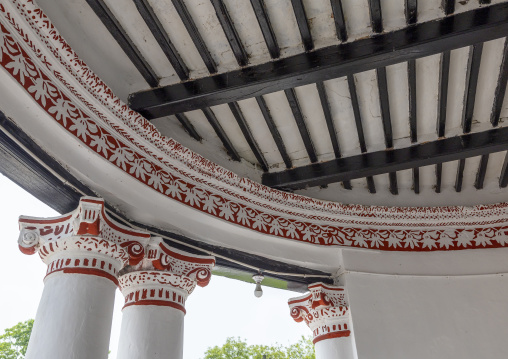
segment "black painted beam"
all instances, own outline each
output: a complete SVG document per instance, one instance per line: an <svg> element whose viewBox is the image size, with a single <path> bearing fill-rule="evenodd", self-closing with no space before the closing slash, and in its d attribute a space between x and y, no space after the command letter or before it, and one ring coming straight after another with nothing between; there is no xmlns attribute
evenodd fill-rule
<svg viewBox="0 0 508 359"><path fill-rule="evenodd" d="M288 101L292 112L298 127L300 134L305 146L306 150L311 162L313 163L318 161L313 142L304 119L298 99L296 93L294 89L289 89L284 91Z"/></svg>
<svg viewBox="0 0 508 359"><path fill-rule="evenodd" d="M444 11L445 15L450 15L454 13L455 9L455 0L442 0L442 7Z"/></svg>
<svg viewBox="0 0 508 359"><path fill-rule="evenodd" d="M353 111L356 128L359 141L360 148L362 153L366 153L367 151L366 143L364 135L363 126L361 116L356 88L355 79L353 75L348 75L347 78L350 95ZM367 186L370 193L376 193L375 183L372 176L366 178L367 182Z"/></svg>
<svg viewBox="0 0 508 359"><path fill-rule="evenodd" d="M115 17L104 2L103 0L86 0L88 4L99 18L104 25L140 73L148 84L152 87L158 87L159 79L155 72L144 58Z"/></svg>
<svg viewBox="0 0 508 359"><path fill-rule="evenodd" d="M212 110L208 108L202 109L202 111L208 121L223 144L227 152L232 159L236 161L240 161L241 160L240 156L234 147L229 138L220 124Z"/></svg>
<svg viewBox="0 0 508 359"><path fill-rule="evenodd" d="M255 139L243 114L237 102L233 102L228 104L231 111L243 134L250 148L254 154L259 164L264 172L268 171L268 164L265 159L260 148Z"/></svg>
<svg viewBox="0 0 508 359"><path fill-rule="evenodd" d="M419 176L419 168L413 168L413 192L414 190L415 194L419 194L420 193Z"/></svg>
<svg viewBox="0 0 508 359"><path fill-rule="evenodd" d="M334 152L336 158L340 158L342 156L340 150L340 146L338 140L334 123L325 87L323 82L319 82L316 84L320 100L323 110L332 145ZM343 183L345 189L352 189L351 185L349 181Z"/></svg>
<svg viewBox="0 0 508 359"><path fill-rule="evenodd" d="M410 134L411 142L417 142L417 111L416 82L416 60L408 60L408 77L409 99L409 120Z"/></svg>
<svg viewBox="0 0 508 359"><path fill-rule="evenodd" d="M319 186L337 182L419 167L456 160L463 160L467 158L507 150L508 146L508 128L496 128L484 132L465 134L459 136L418 144L405 148L385 150L357 155L309 165L281 172L263 174L262 183L271 187L280 188L300 189L309 186Z"/></svg>
<svg viewBox="0 0 508 359"><path fill-rule="evenodd" d="M181 58L176 49L152 8L147 0L133 0L141 16L159 45L181 80L187 80L189 77L189 71L183 60Z"/></svg>
<svg viewBox="0 0 508 359"><path fill-rule="evenodd" d="M388 149L393 147L393 137L391 119L389 103L389 98L387 84L386 67L376 69L377 76L377 80L379 92L380 105L381 113L381 118L382 122L386 148ZM397 183L397 177L395 172L391 172L393 173L389 173L389 186L391 194L398 194Z"/></svg>
<svg viewBox="0 0 508 359"><path fill-rule="evenodd" d="M334 17L334 21L336 29L336 33L339 40L343 42L347 41L348 37L347 31L342 5L342 0L330 0L331 2L332 12Z"/></svg>
<svg viewBox="0 0 508 359"><path fill-rule="evenodd" d="M212 74L217 72L217 68L215 62L212 57L199 31L186 6L182 0L172 0L173 5L177 12L192 40L197 50L205 64L209 72Z"/></svg>
<svg viewBox="0 0 508 359"><path fill-rule="evenodd" d="M508 183L508 152L507 152L502 168L500 177L499 181L499 185L502 189L503 188L507 187Z"/></svg>
<svg viewBox="0 0 508 359"><path fill-rule="evenodd" d="M383 32L382 12L381 7L380 0L368 0L369 6L370 16L372 29L374 33L379 33Z"/></svg>
<svg viewBox="0 0 508 359"><path fill-rule="evenodd" d="M258 65L243 68L239 70L137 93L130 96L130 106L150 119L240 100L299 86L349 75L447 51L498 38L508 35L508 3L505 3L484 7L433 21L413 25L397 31L386 33L312 51Z"/></svg>
<svg viewBox="0 0 508 359"><path fill-rule="evenodd" d="M379 91L379 95L381 114L381 118L383 126L384 137L385 141L385 147L389 148L393 147L393 137L391 119L387 83L386 68L383 67L376 70L377 76L377 82Z"/></svg>
<svg viewBox="0 0 508 359"><path fill-rule="evenodd" d="M443 167L442 163L439 163L435 165L436 179L435 191L436 193L440 193L441 192L442 174L442 167Z"/></svg>
<svg viewBox="0 0 508 359"><path fill-rule="evenodd" d="M253 9L268 49L271 57L276 58L280 57L280 51L275 34L272 27L265 5L264 0L251 0L251 5Z"/></svg>
<svg viewBox="0 0 508 359"><path fill-rule="evenodd" d="M323 110L332 145L334 152L336 158L340 158L341 156L340 148L336 133L335 125L334 124L329 102L325 87L323 82L319 82L315 85L317 86L318 93Z"/></svg>
<svg viewBox="0 0 508 359"><path fill-rule="evenodd" d="M240 66L245 66L248 62L248 56L243 45L225 5L223 0L210 0L214 8L220 23L228 41L234 54L237 61Z"/></svg>
<svg viewBox="0 0 508 359"><path fill-rule="evenodd" d="M445 137L446 119L447 109L448 87L449 80L450 60L451 55L450 51L446 51L441 55L440 68L439 86L438 101L438 106L437 131L438 137Z"/></svg>
<svg viewBox="0 0 508 359"><path fill-rule="evenodd" d="M487 153L486 155L482 155L479 167L474 185L476 189L482 189L484 184L484 179L485 179L489 156Z"/></svg>
<svg viewBox="0 0 508 359"><path fill-rule="evenodd" d="M501 111L506 91L507 84L508 80L508 37L505 41L502 62L499 75L494 98L493 106L491 114L491 122L494 127L498 126Z"/></svg>
<svg viewBox="0 0 508 359"><path fill-rule="evenodd" d="M463 183L463 175L465 167L465 159L460 159L458 162L457 172L455 185L454 187L456 192L461 192Z"/></svg>
<svg viewBox="0 0 508 359"><path fill-rule="evenodd" d="M291 0L292 5L293 9L297 22L300 33L304 47L305 51L309 51L313 49L314 45L304 6L302 0Z"/></svg>
<svg viewBox="0 0 508 359"><path fill-rule="evenodd" d="M406 22L408 25L413 24L417 22L417 0L405 0L405 8Z"/></svg>
<svg viewBox="0 0 508 359"><path fill-rule="evenodd" d="M198 133L192 124L184 114L176 114L175 116L184 128L189 135L195 139L196 140L201 142L202 138Z"/></svg>
<svg viewBox="0 0 508 359"><path fill-rule="evenodd" d="M483 48L483 43L479 43L474 45L473 45L469 53L466 78L466 89L464 101L464 107L462 121L463 133L469 133L471 130L475 101L479 73Z"/></svg>
<svg viewBox="0 0 508 359"><path fill-rule="evenodd" d="M270 113L269 109L263 97L259 95L256 99L266 123L273 138L279 151L284 162L287 168L292 168L292 162L288 154L280 133L277 128Z"/></svg>

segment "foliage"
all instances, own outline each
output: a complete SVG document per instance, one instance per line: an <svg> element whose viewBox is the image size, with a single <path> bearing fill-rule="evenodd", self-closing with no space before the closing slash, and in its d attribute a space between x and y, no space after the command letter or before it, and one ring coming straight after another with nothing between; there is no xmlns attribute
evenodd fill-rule
<svg viewBox="0 0 508 359"><path fill-rule="evenodd" d="M273 346L257 345L249 345L243 340L239 338L233 338L229 337L224 345L208 348L203 359L263 359L264 354L267 359L315 359L314 347L311 339L303 337L296 343L286 347L277 344Z"/></svg>
<svg viewBox="0 0 508 359"><path fill-rule="evenodd" d="M32 330L34 321L35 320L31 319L24 322L19 322L14 326L10 328L6 329L4 334L0 336L0 359L23 359L27 349L28 344Z"/></svg>

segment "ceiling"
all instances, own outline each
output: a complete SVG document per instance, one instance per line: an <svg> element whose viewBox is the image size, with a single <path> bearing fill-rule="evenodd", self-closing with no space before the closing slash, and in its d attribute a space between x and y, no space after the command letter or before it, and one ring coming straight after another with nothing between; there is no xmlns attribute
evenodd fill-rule
<svg viewBox="0 0 508 359"><path fill-rule="evenodd" d="M119 2L111 0L73 0L62 2L39 0L40 5L75 51L121 98L150 119L162 133L177 140L194 151L240 175L280 188L316 198L346 203L410 206L466 205L506 201L508 176L503 169L507 147L503 141L494 149L482 144L466 148L461 145L474 143L484 131L501 131L508 113L505 91L508 76L506 30L502 25L483 30L495 22L494 15L505 16L508 10L504 1L488 1L393 0L136 0ZM456 37L440 42L438 33L432 42L420 38L428 35L424 24L449 24L445 18L456 19L448 34ZM392 167L386 153L428 145L436 145L426 152L397 152L403 158L399 167ZM160 113L151 112L147 100L169 104ZM406 35L407 44L400 47L392 41L398 33ZM172 107L172 93L181 97L184 107ZM235 78L247 78L245 87L231 88ZM447 141L465 133L472 134L454 145ZM478 22L457 30L467 16ZM501 11L479 12L488 6L498 6ZM328 53L340 55L338 60L324 56ZM211 101L204 95L210 86ZM375 56L384 51L382 60ZM389 57L390 45L395 55ZM251 80L259 87L249 87ZM324 177L325 169L333 174ZM189 108L181 112L172 108ZM228 90L227 95L215 95Z"/></svg>

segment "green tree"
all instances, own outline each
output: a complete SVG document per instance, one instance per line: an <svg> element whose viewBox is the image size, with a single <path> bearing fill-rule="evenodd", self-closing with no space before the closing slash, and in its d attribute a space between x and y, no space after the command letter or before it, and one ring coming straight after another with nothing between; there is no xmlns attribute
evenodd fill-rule
<svg viewBox="0 0 508 359"><path fill-rule="evenodd" d="M263 359L263 355L268 359L315 359L314 347L311 339L303 337L296 343L286 347L277 344L273 346L257 345L249 345L243 340L239 338L231 338L227 338L226 343L221 346L216 346L208 348L203 359Z"/></svg>
<svg viewBox="0 0 508 359"><path fill-rule="evenodd" d="M24 322L20 322L10 328L6 329L4 334L0 336L0 359L23 359L27 349L28 344L32 330L34 321L35 320L31 319Z"/></svg>

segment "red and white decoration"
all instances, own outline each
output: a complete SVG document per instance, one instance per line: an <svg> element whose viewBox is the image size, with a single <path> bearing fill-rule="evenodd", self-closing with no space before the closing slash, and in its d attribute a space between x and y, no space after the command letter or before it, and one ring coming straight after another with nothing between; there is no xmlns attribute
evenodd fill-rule
<svg viewBox="0 0 508 359"><path fill-rule="evenodd" d="M120 288L125 297L118 357L123 359L132 358L183 358L183 331L186 299L193 291L197 285L203 287L207 285L211 278L211 270L215 264L214 257L194 255L167 246L161 238L154 237L148 245L146 257L139 264L126 269L127 273L119 277Z"/></svg>
<svg viewBox="0 0 508 359"><path fill-rule="evenodd" d="M61 36L38 6L31 0L2 0L0 4L0 68L19 84L38 106L73 139L124 174L157 194L220 220L259 234L267 235L319 245L335 245L387 251L439 251L507 247L508 243L508 204L469 207L405 208L370 207L355 205L343 205L278 191L237 175L209 161L169 138L162 136L155 127L138 114L130 110L79 58Z"/></svg>
<svg viewBox="0 0 508 359"><path fill-rule="evenodd" d="M27 359L36 358L107 358L115 291L118 283L117 278L118 272L127 265L137 265L144 257L144 248L151 236L147 233L132 230L114 221L106 214L103 199L84 197L80 201L78 208L72 212L58 217L46 219L27 217L19 218L20 232L18 244L21 251L26 254L39 253L40 257L48 266L44 289L38 309L26 356Z"/></svg>
<svg viewBox="0 0 508 359"><path fill-rule="evenodd" d="M301 297L293 298L288 301L291 316L296 322L300 322L304 321L312 331L315 345L317 359L339 358L354 359L349 307L347 302L345 289L342 287L329 285L322 283L316 283L308 286L310 293Z"/></svg>

